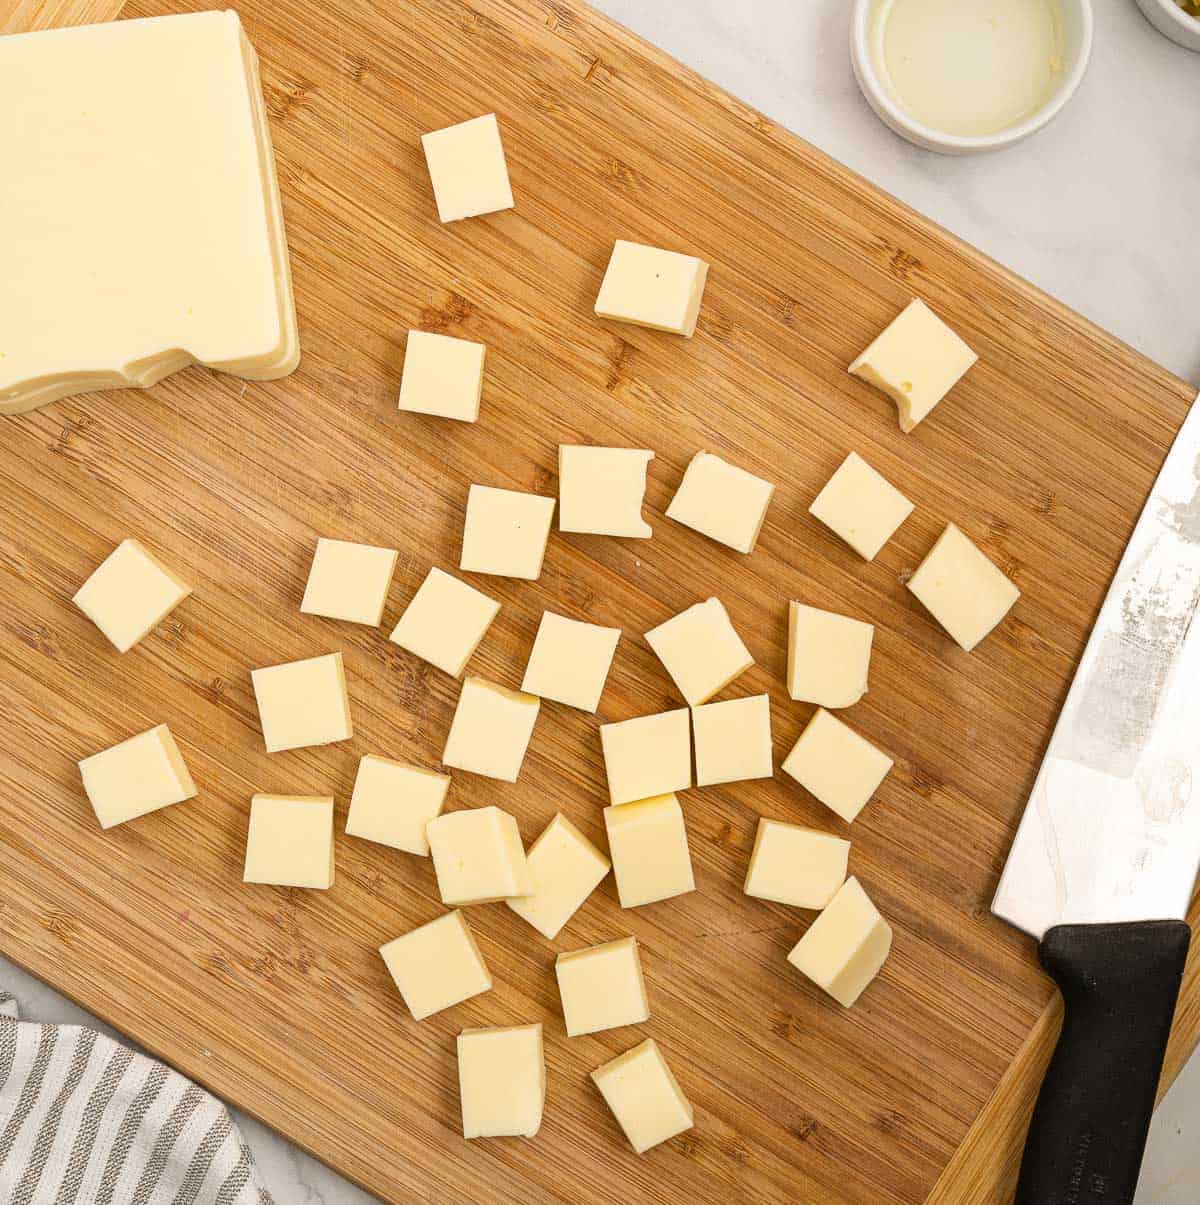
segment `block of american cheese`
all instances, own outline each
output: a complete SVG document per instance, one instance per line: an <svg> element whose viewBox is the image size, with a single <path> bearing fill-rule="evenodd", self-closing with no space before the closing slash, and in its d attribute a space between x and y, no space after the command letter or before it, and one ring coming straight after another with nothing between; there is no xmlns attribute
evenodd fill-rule
<svg viewBox="0 0 1200 1205"><path fill-rule="evenodd" d="M694 1126L694 1112L653 1039L649 1039L593 1071L592 1078L636 1153L640 1154Z"/></svg>
<svg viewBox="0 0 1200 1205"><path fill-rule="evenodd" d="M763 817L759 821L756 837L744 885L745 895L808 909L823 909L846 879L850 842L829 834Z"/></svg>
<svg viewBox="0 0 1200 1205"><path fill-rule="evenodd" d="M376 627L380 624L398 554L396 550L319 537L300 609L302 612Z"/></svg>
<svg viewBox="0 0 1200 1205"><path fill-rule="evenodd" d="M514 202L499 127L495 114L487 114L421 136L422 143L440 220L445 223L513 208Z"/></svg>
<svg viewBox="0 0 1200 1205"><path fill-rule="evenodd" d="M701 786L772 777L773 769L769 695L761 695L705 704L692 709L693 733L697 785Z"/></svg>
<svg viewBox="0 0 1200 1205"><path fill-rule="evenodd" d="M892 944L892 931L856 879L851 877L843 885L788 955L788 961L845 1007L850 1008L879 972L887 958Z"/></svg>
<svg viewBox="0 0 1200 1205"><path fill-rule="evenodd" d="M530 895L535 889L517 824L511 815L493 806L444 813L429 822L426 831L442 901L449 906L477 904Z"/></svg>
<svg viewBox="0 0 1200 1205"><path fill-rule="evenodd" d="M398 406L400 410L469 422L477 421L481 397L486 347L480 343L434 333L412 330L408 333Z"/></svg>
<svg viewBox="0 0 1200 1205"><path fill-rule="evenodd" d="M107 829L168 805L195 797L197 790L175 741L167 726L160 725L80 761L79 766L84 788L102 828Z"/></svg>
<svg viewBox="0 0 1200 1205"><path fill-rule="evenodd" d="M463 683L442 758L443 764L509 782L517 781L539 711L540 701L536 696L512 690L477 677L468 677Z"/></svg>
<svg viewBox="0 0 1200 1205"><path fill-rule="evenodd" d="M604 808L604 817L620 904L624 908L637 907L687 893L696 889L682 810L675 795L667 794L633 803Z"/></svg>
<svg viewBox="0 0 1200 1205"><path fill-rule="evenodd" d="M792 601L789 605L789 627L787 677L787 688L791 699L814 703L827 708L845 708L860 700L867 691L869 666L874 632L874 625Z"/></svg>
<svg viewBox="0 0 1200 1205"><path fill-rule="evenodd" d="M333 798L258 794L252 797L243 877L245 882L306 888L329 889L334 883L334 863Z"/></svg>
<svg viewBox="0 0 1200 1205"><path fill-rule="evenodd" d="M653 529L641 518L648 466L655 454L648 450L574 445L559 445L559 531L631 538L651 538Z"/></svg>
<svg viewBox="0 0 1200 1205"><path fill-rule="evenodd" d="M300 354L276 174L256 58L235 12L215 10L0 37L0 112L11 118L0 125L0 214L10 215L0 229L0 411L14 414L86 390L148 385L195 362L252 379L277 378L295 369Z"/></svg>
<svg viewBox="0 0 1200 1205"><path fill-rule="evenodd" d="M407 607L390 636L390 640L453 676L459 677L500 609L501 604L480 591L434 566Z"/></svg>
<svg viewBox="0 0 1200 1205"><path fill-rule="evenodd" d="M380 953L391 976L414 1020L420 1020L491 989L492 980L463 913L456 909L387 943L380 948Z"/></svg>
<svg viewBox="0 0 1200 1205"><path fill-rule="evenodd" d="M421 856L430 855L425 826L441 813L451 780L449 776L373 755L364 755L360 761L345 828L347 834Z"/></svg>
<svg viewBox="0 0 1200 1205"><path fill-rule="evenodd" d="M835 472L809 508L809 512L824 524L867 561L872 560L913 511L913 503L856 453L851 452Z"/></svg>
<svg viewBox="0 0 1200 1205"><path fill-rule="evenodd" d="M888 395L897 404L900 427L910 433L945 396L979 357L956 333L919 299L914 299L850 366L849 371Z"/></svg>
<svg viewBox="0 0 1200 1205"><path fill-rule="evenodd" d="M865 806L893 765L892 760L842 721L823 709L818 709L783 763L781 768L845 821L852 822Z"/></svg>
<svg viewBox="0 0 1200 1205"><path fill-rule="evenodd" d="M467 571L532 580L540 577L556 499L527 493L472 484L468 493L460 568Z"/></svg>
<svg viewBox="0 0 1200 1205"><path fill-rule="evenodd" d="M623 240L616 240L594 307L598 316L691 337L695 331L709 265L695 257Z"/></svg>
<svg viewBox="0 0 1200 1205"><path fill-rule="evenodd" d="M136 539L125 539L97 568L75 594L73 601L120 652L128 651L156 626L192 592L190 587L157 559Z"/></svg>
<svg viewBox="0 0 1200 1205"><path fill-rule="evenodd" d="M581 710L593 712L597 710L620 635L620 629L604 627L568 618L546 611L542 617L522 682L523 692L563 703Z"/></svg>
<svg viewBox="0 0 1200 1205"><path fill-rule="evenodd" d="M613 805L624 804L688 788L692 785L690 723L688 709L677 710L601 725L600 734L610 795Z"/></svg>
<svg viewBox="0 0 1200 1205"><path fill-rule="evenodd" d="M742 553L749 555L754 549L776 486L707 452L699 452L690 462L680 485L666 511L666 516Z"/></svg>
<svg viewBox="0 0 1200 1205"><path fill-rule="evenodd" d="M507 906L551 941L608 873L611 863L564 815L557 814L527 852L527 863L535 888L528 896L506 899Z"/></svg>
<svg viewBox="0 0 1200 1205"><path fill-rule="evenodd" d="M694 706L704 703L754 664L753 658L734 628L722 603L715 597L692 606L646 633L647 642L659 658L689 705Z"/></svg>
<svg viewBox="0 0 1200 1205"><path fill-rule="evenodd" d="M295 748L333 743L351 738L353 734L342 656L341 652L254 670L252 680L267 752L278 752Z"/></svg>
<svg viewBox="0 0 1200 1205"><path fill-rule="evenodd" d="M1021 595L1018 589L954 524L949 524L908 582L908 588L963 649L969 652L999 624Z"/></svg>
<svg viewBox="0 0 1200 1205"><path fill-rule="evenodd" d="M463 1134L465 1138L517 1136L533 1137L540 1127L544 1108L546 1079L543 1048L542 1025L538 1023L519 1027L466 1029L457 1036L457 1050Z"/></svg>
<svg viewBox="0 0 1200 1205"><path fill-rule="evenodd" d="M567 1036L572 1037L645 1022L650 1015L636 937L630 937L557 955L555 967Z"/></svg>

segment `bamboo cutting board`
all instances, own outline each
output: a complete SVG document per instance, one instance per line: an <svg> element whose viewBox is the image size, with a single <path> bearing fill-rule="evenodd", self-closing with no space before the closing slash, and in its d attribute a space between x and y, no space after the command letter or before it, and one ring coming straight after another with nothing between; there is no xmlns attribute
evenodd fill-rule
<svg viewBox="0 0 1200 1205"><path fill-rule="evenodd" d="M192 369L145 393L93 394L5 423L0 448L0 819L0 948L165 1058L389 1200L498 1201L990 1201L1007 1197L1024 1114L1057 1017L1030 942L991 918L986 908L1042 750L1120 551L1193 390L575 0L249 1L239 10L262 59L299 302L304 361L295 377L259 386ZM895 771L853 829L852 866L897 931L890 963L856 1008L845 1012L792 972L783 958L812 916L744 897L740 887L759 814L844 832L845 826L784 778L685 794L697 893L632 912L619 910L610 878L552 944L499 905L470 911L496 990L418 1025L409 1020L375 947L441 912L429 863L338 835L336 888L326 894L240 884L248 799L254 790L336 794L340 828L358 757L367 752L436 765L458 686L383 639L432 561L453 569L470 481L553 493L559 441L652 447L649 543L554 535L540 582L476 581L505 604L471 670L516 686L543 608L626 629L600 712L612 720L679 705L640 633L698 599L718 593L759 662L727 695L769 690L780 758L809 717L782 689L788 598L843 611L878 624L870 693L848 719L896 759ZM467 1143L460 1139L453 1035L466 1026L545 1021L550 1096L538 1138ZM495 803L515 813L528 843L560 809L603 846L604 783L595 718L545 704L519 785L456 776L450 806ZM914 293L925 297L981 353L981 362L915 435L900 434L890 403L846 375L844 366ZM713 265L694 341L596 321L591 303L614 236L697 253ZM1023 589L1013 615L971 656L954 647L902 587L947 520L956 521ZM172 725L202 792L198 799L102 834L79 787L76 759L161 721ZM271 756L262 752L249 669L338 649L344 650L357 736L345 745ZM117 656L68 599L117 540L141 536L198 589L130 655ZM553 953L631 933L640 939L654 1018L646 1027L566 1041L558 1012ZM492 109L500 116L518 208L446 228L437 223L417 135ZM688 458L707 447L780 484L756 554L745 559L661 518ZM696 1109L695 1129L641 1159L631 1154L586 1073L647 1035L657 1038ZM382 632L300 616L297 607L317 534L402 548ZM445 424L394 409L408 327L460 334L490 346L481 421ZM857 449L918 505L877 561L865 565L806 515L807 504L849 449ZM167 12L161 0L7 0L2 30ZM1194 1044L1199 1021L1193 964L1169 1060L1172 1073Z"/></svg>

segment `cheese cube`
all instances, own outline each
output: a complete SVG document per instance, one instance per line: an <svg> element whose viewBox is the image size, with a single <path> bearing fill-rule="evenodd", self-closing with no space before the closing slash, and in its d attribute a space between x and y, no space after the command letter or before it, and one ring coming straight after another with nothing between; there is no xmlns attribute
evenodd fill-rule
<svg viewBox="0 0 1200 1205"><path fill-rule="evenodd" d="M819 704L827 708L845 708L860 700L866 692L874 629L871 624L792 601L789 605L789 625L787 683L788 693L792 699Z"/></svg>
<svg viewBox="0 0 1200 1205"><path fill-rule="evenodd" d="M754 549L776 486L707 452L699 452L691 460L680 485L665 513L668 517L742 553L750 554Z"/></svg>
<svg viewBox="0 0 1200 1205"><path fill-rule="evenodd" d="M463 1134L465 1138L514 1136L533 1137L540 1129L545 1099L545 1072L542 1025L538 1023L520 1027L467 1029L458 1034L457 1047Z"/></svg>
<svg viewBox="0 0 1200 1205"><path fill-rule="evenodd" d="M472 484L467 501L460 569L485 574L535 580L540 576L555 506L555 499L527 493Z"/></svg>
<svg viewBox="0 0 1200 1205"><path fill-rule="evenodd" d="M819 708L782 764L782 769L826 806L848 822L852 822L869 800L893 765L891 759L827 711Z"/></svg>
<svg viewBox="0 0 1200 1205"><path fill-rule="evenodd" d="M487 114L425 135L421 139L441 222L445 223L513 208L514 202L496 114Z"/></svg>
<svg viewBox="0 0 1200 1205"><path fill-rule="evenodd" d="M692 786L690 723L687 709L679 709L663 713L600 725L600 733L611 800L614 805L628 803Z"/></svg>
<svg viewBox="0 0 1200 1205"><path fill-rule="evenodd" d="M463 913L455 909L381 946L380 953L395 984L415 1020L419 1021L492 988L492 980Z"/></svg>
<svg viewBox="0 0 1200 1205"><path fill-rule="evenodd" d="M258 794L252 797L243 878L244 882L309 888L327 889L334 885L334 865L333 798Z"/></svg>
<svg viewBox="0 0 1200 1205"><path fill-rule="evenodd" d="M662 662L688 704L694 706L705 702L755 663L753 658L732 625L723 604L715 597L689 608L646 633L647 642Z"/></svg>
<svg viewBox="0 0 1200 1205"><path fill-rule="evenodd" d="M919 299L914 299L850 366L849 371L888 395L897 405L901 430L909 433L938 404L978 358L975 352Z"/></svg>
<svg viewBox="0 0 1200 1205"><path fill-rule="evenodd" d="M641 518L648 465L655 453L646 450L572 445L559 445L559 530L564 532L594 534L630 538L651 538L653 529Z"/></svg>
<svg viewBox="0 0 1200 1205"><path fill-rule="evenodd" d="M597 710L620 635L620 629L604 627L570 619L547 611L543 614L522 682L524 692L557 701L588 712Z"/></svg>
<svg viewBox="0 0 1200 1205"><path fill-rule="evenodd" d="M125 539L101 564L74 595L73 602L95 625L120 653L126 652L154 628L191 592L191 588L162 564L137 540Z"/></svg>
<svg viewBox="0 0 1200 1205"><path fill-rule="evenodd" d="M1020 596L1020 591L954 524L949 524L908 582L908 588L961 647L969 652L999 624Z"/></svg>
<svg viewBox="0 0 1200 1205"><path fill-rule="evenodd" d="M254 670L252 680L267 752L277 752L295 748L332 743L352 738L353 731L341 652Z"/></svg>
<svg viewBox="0 0 1200 1205"><path fill-rule="evenodd" d="M809 507L809 512L867 561L871 561L914 510L913 503L856 453L851 451Z"/></svg>
<svg viewBox="0 0 1200 1205"><path fill-rule="evenodd" d="M507 906L548 939L553 940L608 872L612 864L565 816L557 814L527 852L527 863L534 886L532 893L526 896L506 900Z"/></svg>
<svg viewBox="0 0 1200 1205"><path fill-rule="evenodd" d="M694 1125L694 1112L653 1039L649 1039L593 1071L592 1078L636 1153L640 1154L656 1145L689 1129Z"/></svg>
<svg viewBox="0 0 1200 1205"><path fill-rule="evenodd" d="M825 833L765 818L760 818L744 887L745 895L808 909L823 909L846 880L850 842Z"/></svg>
<svg viewBox="0 0 1200 1205"><path fill-rule="evenodd" d="M197 790L175 741L167 726L160 725L78 762L84 788L102 828L107 829L168 805L194 797Z"/></svg>
<svg viewBox="0 0 1200 1205"><path fill-rule="evenodd" d="M675 795L667 794L635 803L604 808L604 817L621 908L630 908L652 903L692 891L695 886L682 810Z"/></svg>
<svg viewBox="0 0 1200 1205"><path fill-rule="evenodd" d="M480 343L424 331L409 330L407 340L398 406L400 410L474 423L478 417L482 388L486 346Z"/></svg>
<svg viewBox="0 0 1200 1205"><path fill-rule="evenodd" d="M650 1016L636 938L630 937L578 950L558 954L555 967L567 1036L572 1037L645 1022Z"/></svg>
<svg viewBox="0 0 1200 1205"><path fill-rule="evenodd" d="M443 764L509 782L517 780L539 711L540 701L536 696L511 690L477 677L468 677L463 684L442 758Z"/></svg>
<svg viewBox="0 0 1200 1205"><path fill-rule="evenodd" d="M702 705L692 709L696 770L696 785L701 786L772 777L773 770L769 695L761 695Z"/></svg>
<svg viewBox="0 0 1200 1205"><path fill-rule="evenodd" d="M396 550L324 538L319 538L301 606L301 612L378 627L381 621L398 554Z"/></svg>
<svg viewBox="0 0 1200 1205"><path fill-rule="evenodd" d="M391 641L456 678L460 675L499 611L501 604L469 585L433 566L405 610L390 637Z"/></svg>
<svg viewBox="0 0 1200 1205"><path fill-rule="evenodd" d="M850 877L788 955L788 961L845 1007L851 1007L882 967L891 949L892 931L868 897L856 878Z"/></svg>
<svg viewBox="0 0 1200 1205"><path fill-rule="evenodd" d="M691 337L695 331L709 265L695 257L622 240L616 240L594 307L598 316Z"/></svg>
<svg viewBox="0 0 1200 1205"><path fill-rule="evenodd" d="M496 807L489 806L442 814L429 822L426 830L442 902L450 906L488 903L508 898L531 895L535 888L515 818Z"/></svg>
<svg viewBox="0 0 1200 1205"><path fill-rule="evenodd" d="M451 780L449 776L373 755L365 755L360 761L345 828L347 834L421 856L430 855L425 826L441 813Z"/></svg>

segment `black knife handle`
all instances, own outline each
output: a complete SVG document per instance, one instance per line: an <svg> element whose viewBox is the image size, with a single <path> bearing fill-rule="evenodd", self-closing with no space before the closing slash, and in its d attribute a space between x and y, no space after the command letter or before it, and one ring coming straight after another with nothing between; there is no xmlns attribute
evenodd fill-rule
<svg viewBox="0 0 1200 1205"><path fill-rule="evenodd" d="M1036 1103L1022 1161L1016 1197L1017 1205L1126 1205L1133 1200L1190 938L1190 927L1180 920L1105 924L1061 925L1048 929L1038 949L1043 966L1061 989L1065 1006L1064 1026Z"/></svg>

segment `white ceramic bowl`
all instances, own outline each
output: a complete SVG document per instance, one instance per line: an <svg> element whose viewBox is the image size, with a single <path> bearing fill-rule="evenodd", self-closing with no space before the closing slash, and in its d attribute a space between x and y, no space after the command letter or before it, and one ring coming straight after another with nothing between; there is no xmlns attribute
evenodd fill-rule
<svg viewBox="0 0 1200 1205"><path fill-rule="evenodd" d="M1186 13L1172 0L1137 0L1138 6L1152 25L1168 38L1180 45L1194 51L1200 51L1200 19L1193 17Z"/></svg>
<svg viewBox="0 0 1200 1205"><path fill-rule="evenodd" d="M1065 24L1065 69L1057 89L1044 106L1026 120L994 134L978 136L964 136L947 133L920 122L899 105L879 74L871 48L871 16L878 0L854 0L851 19L850 43L852 64L857 81L870 106L887 126L914 144L939 153L961 155L990 151L1015 144L1039 130L1057 115L1078 89L1090 60L1093 32L1093 13L1090 0L1060 0ZM1139 0L1145 9L1167 6L1171 0ZM1187 19L1177 8L1176 13L1183 19Z"/></svg>

